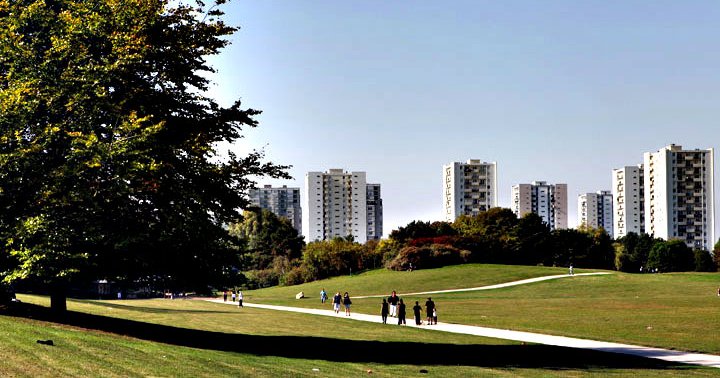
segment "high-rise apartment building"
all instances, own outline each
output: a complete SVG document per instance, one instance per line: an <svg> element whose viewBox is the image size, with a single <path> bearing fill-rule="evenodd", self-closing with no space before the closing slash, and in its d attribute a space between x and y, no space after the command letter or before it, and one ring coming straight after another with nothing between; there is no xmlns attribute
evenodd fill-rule
<svg viewBox="0 0 720 378"><path fill-rule="evenodd" d="M512 203L512 210L519 218L531 212L539 215L551 230L567 228L567 184L548 184L543 181L537 181L530 184L517 184L512 187L511 197Z"/></svg>
<svg viewBox="0 0 720 378"><path fill-rule="evenodd" d="M307 172L306 177L307 199L306 220L308 227L308 241L327 240L337 237L353 236L354 240L360 243L365 243L368 239L379 238L382 234L382 203L379 184L366 184L366 172L346 172L341 169L331 169L326 172Z"/></svg>
<svg viewBox="0 0 720 378"><path fill-rule="evenodd" d="M596 228L603 228L612 238L613 234L613 194L609 191L599 191L595 193L588 193L579 195L578 200L578 225Z"/></svg>
<svg viewBox="0 0 720 378"><path fill-rule="evenodd" d="M256 188L250 189L249 194L250 200L252 205L260 208L269 210L277 216L289 219L293 227L297 230L299 234L302 233L302 215L300 197L300 188L288 188L285 184L281 187L273 187L270 185L266 185L262 188Z"/></svg>
<svg viewBox="0 0 720 378"><path fill-rule="evenodd" d="M367 213L367 240L380 240L383 234L383 207L381 195L381 188L380 184L367 184L366 189L367 201L366 199Z"/></svg>
<svg viewBox="0 0 720 378"><path fill-rule="evenodd" d="M443 194L444 216L446 221L451 222L461 215L467 215L474 216L493 207L497 207L497 166L495 162L489 163L471 159L465 163L459 162L454 162L443 166Z"/></svg>
<svg viewBox="0 0 720 378"><path fill-rule="evenodd" d="M644 153L645 221L646 232L652 236L668 239L682 239L690 247L712 250L714 241L714 184L713 149L699 150L684 150L678 145L669 145L656 152Z"/></svg>
<svg viewBox="0 0 720 378"><path fill-rule="evenodd" d="M612 191L614 203L613 236L617 239L625 236L631 232L638 234L645 232L645 197L644 174L644 166L642 164L635 166L628 166L612 170Z"/></svg>

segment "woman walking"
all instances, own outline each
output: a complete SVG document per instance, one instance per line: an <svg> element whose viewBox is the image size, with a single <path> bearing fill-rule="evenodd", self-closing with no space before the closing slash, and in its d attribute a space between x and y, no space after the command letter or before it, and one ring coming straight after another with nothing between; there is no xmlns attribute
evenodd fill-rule
<svg viewBox="0 0 720 378"><path fill-rule="evenodd" d="M387 323L388 311L389 313L388 303L386 299L384 297L383 300L381 307L381 315L383 324L385 324Z"/></svg>
<svg viewBox="0 0 720 378"><path fill-rule="evenodd" d="M345 314L346 316L350 316L350 305L352 304L352 300L351 302L348 292L345 292L343 298L343 302L345 309Z"/></svg>
<svg viewBox="0 0 720 378"><path fill-rule="evenodd" d="M406 325L406 306L404 303L402 298L400 298L399 301L397 316L398 316L398 325Z"/></svg>

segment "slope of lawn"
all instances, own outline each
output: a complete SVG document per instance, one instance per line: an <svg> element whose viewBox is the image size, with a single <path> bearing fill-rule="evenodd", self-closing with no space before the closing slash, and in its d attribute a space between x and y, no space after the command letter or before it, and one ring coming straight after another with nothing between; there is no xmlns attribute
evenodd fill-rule
<svg viewBox="0 0 720 378"><path fill-rule="evenodd" d="M609 275L580 277L576 276L500 289L431 295L439 310L440 321L535 332L716 354L720 354L720 297L716 296L720 281L719 273L632 274L614 272ZM248 292L249 300L266 303L318 308L330 308L329 304L321 305L316 294L323 286L331 294L338 289L360 295L389 293L392 289L402 292L425 291L480 286L532 277L567 273L565 268L528 267L493 265L467 265L462 266L412 272L373 271L356 277L341 277L298 286L270 288ZM364 313L379 313L381 298L360 299L356 298L353 302L353 311ZM411 306L417 300L423 306L427 296L401 296ZM300 290L313 294L311 298L300 300L291 299Z"/></svg>
<svg viewBox="0 0 720 378"><path fill-rule="evenodd" d="M319 299L319 292L324 288L331 298L335 292L349 292L351 296L360 296L384 294L389 295L392 290L403 293L485 286L543 276L566 274L567 268L507 265L481 264L465 264L435 269L417 270L412 272L381 269L373 270L362 273L332 278L294 286L280 286L243 292L246 301L272 304L293 305L301 307L314 306ZM295 301L295 295L302 291L309 300ZM576 272L590 272L594 270L576 270Z"/></svg>
<svg viewBox="0 0 720 378"><path fill-rule="evenodd" d="M170 376L193 377L228 376L367 376L370 370L373 376L441 376L570 377L585 376L708 377L717 375L717 369L668 364L652 360L612 354L516 343L463 335L441 334L420 329L360 322L344 319L253 309L193 300L69 301L68 306L72 312L64 319L50 321L46 306L48 301L46 297L18 295L25 303L21 310L5 316L0 312L0 376L34 377L41 376ZM55 346L36 344L37 339L52 339Z"/></svg>

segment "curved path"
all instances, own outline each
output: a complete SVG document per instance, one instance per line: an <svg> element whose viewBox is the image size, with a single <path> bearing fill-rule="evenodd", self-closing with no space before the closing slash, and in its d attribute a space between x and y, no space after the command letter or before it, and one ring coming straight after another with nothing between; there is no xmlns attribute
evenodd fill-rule
<svg viewBox="0 0 720 378"><path fill-rule="evenodd" d="M605 272L593 272L591 273L583 273L571 275L565 274L559 275L545 276L526 279L504 283L479 287L455 289L440 290L432 291L408 293L397 293L398 296L402 295L406 296L413 295L422 295L444 293L464 292L471 291L489 290L537 282L569 277L580 276L605 275L613 273ZM387 294L383 295L355 296L352 297L358 299L369 298L382 298L387 296Z"/></svg>
<svg viewBox="0 0 720 378"><path fill-rule="evenodd" d="M555 346L577 348L631 355L662 360L675 363L683 363L720 368L720 355L715 355L685 352L634 345L534 333L440 322L436 325L425 325L417 326L412 323L412 319L406 326L421 328L429 330L465 334ZM381 323L381 318L377 315L354 313L349 317L344 315L343 310L338 314L331 310L314 309L250 303L245 302L244 306L248 307L336 317L376 323ZM567 275L556 275L511 282L503 284L467 289L457 289L415 293L406 293L402 295L418 295L476 290L485 290L566 277L571 277ZM223 304L238 305L234 302L225 302L221 299L207 299L207 301ZM583 273L575 276L601 274L612 274L610 273ZM367 296L361 298L383 297L385 296ZM391 324L396 318L388 318Z"/></svg>

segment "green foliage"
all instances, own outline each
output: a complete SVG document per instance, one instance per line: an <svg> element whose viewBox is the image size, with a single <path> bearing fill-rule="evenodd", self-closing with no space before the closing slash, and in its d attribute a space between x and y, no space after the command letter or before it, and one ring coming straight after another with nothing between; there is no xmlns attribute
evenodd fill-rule
<svg viewBox="0 0 720 378"><path fill-rule="evenodd" d="M351 274L353 271L358 272L365 269L364 250L363 245L349 241L343 238L337 238L329 241L316 241L308 244L303 252L302 263L311 274L314 279L320 279L340 275Z"/></svg>
<svg viewBox="0 0 720 378"><path fill-rule="evenodd" d="M692 250L681 240L671 240L666 242L662 241L655 244L650 252L647 265L651 269L656 269L660 272L673 272L692 271L695 267L695 257Z"/></svg>
<svg viewBox="0 0 720 378"><path fill-rule="evenodd" d="M277 257L283 257L291 261L301 258L304 243L303 236L298 234L297 230L293 227L288 219L277 216L267 209L256 209L243 212L243 220L238 223L233 223L228 227L231 235L243 240L244 251L241 256L241 266L242 270L265 269L269 268Z"/></svg>
<svg viewBox="0 0 720 378"><path fill-rule="evenodd" d="M696 272L717 272L717 266L713 260L713 256L707 251L700 249L695 249L693 252L694 255L695 269Z"/></svg>
<svg viewBox="0 0 720 378"><path fill-rule="evenodd" d="M452 246L437 244L433 244L419 247L409 246L401 249L399 253L393 260L388 263L387 268L394 270L408 270L412 264L413 269L422 269L437 268L450 265L455 265L468 262L471 253L467 251L462 251Z"/></svg>
<svg viewBox="0 0 720 378"><path fill-rule="evenodd" d="M224 274L235 258L235 241L221 226L240 217L236 209L247 207L246 190L254 185L250 177L264 176L287 177L284 167L262 162L263 153L255 151L243 157L229 153L222 159L214 147L240 139L242 127L255 127L258 110L243 110L238 101L226 109L201 93L209 88L207 56L217 54L228 42L226 38L236 30L218 18L223 14L216 8L206 14L202 4L197 7L161 1L124 1L80 0L0 2L0 208L0 235L5 241L0 255L12 256L0 262L0 277L7 281L30 279L50 284L104 278L125 282L160 276L168 287L202 288Z"/></svg>

